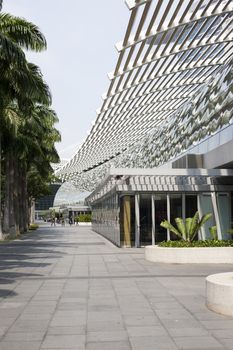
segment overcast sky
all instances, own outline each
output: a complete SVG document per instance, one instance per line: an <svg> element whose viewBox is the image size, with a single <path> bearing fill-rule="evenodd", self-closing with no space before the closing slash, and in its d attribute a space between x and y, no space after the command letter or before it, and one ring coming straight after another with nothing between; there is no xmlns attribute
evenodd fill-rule
<svg viewBox="0 0 233 350"><path fill-rule="evenodd" d="M74 153L76 148L84 141L91 126L91 122L95 120L96 116L95 110L102 105L101 95L107 90L109 81L106 75L114 69L118 55L114 46L118 41L122 41L130 13L123 0L65 0L3 0L3 11L22 17L37 24L46 37L48 44L47 52L28 55L29 60L39 65L45 78L51 89L53 97L53 107L56 111L60 120L58 127L62 135L62 142L56 146L62 158L69 158Z"/></svg>

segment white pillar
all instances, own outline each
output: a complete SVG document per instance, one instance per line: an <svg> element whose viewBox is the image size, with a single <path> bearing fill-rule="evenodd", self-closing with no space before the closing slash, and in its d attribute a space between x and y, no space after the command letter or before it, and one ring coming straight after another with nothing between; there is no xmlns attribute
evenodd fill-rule
<svg viewBox="0 0 233 350"><path fill-rule="evenodd" d="M222 240L222 235L219 216L218 210L217 203L216 193L215 192L211 192L211 197L213 208L215 219L217 230L217 235L219 240Z"/></svg>
<svg viewBox="0 0 233 350"><path fill-rule="evenodd" d="M155 195L153 195L151 196L152 204L152 245L155 245Z"/></svg>
<svg viewBox="0 0 233 350"><path fill-rule="evenodd" d="M135 194L135 247L140 247L140 196L139 194Z"/></svg>
<svg viewBox="0 0 233 350"><path fill-rule="evenodd" d="M167 194L167 219L169 223L170 221L170 196L171 195ZM171 240L170 239L170 231L171 230L167 229L167 241Z"/></svg>
<svg viewBox="0 0 233 350"><path fill-rule="evenodd" d="M201 194L198 194L197 197L197 209L199 213L199 216L202 217L201 199L200 198ZM204 227L202 226L198 232L198 240L204 240L205 238Z"/></svg>

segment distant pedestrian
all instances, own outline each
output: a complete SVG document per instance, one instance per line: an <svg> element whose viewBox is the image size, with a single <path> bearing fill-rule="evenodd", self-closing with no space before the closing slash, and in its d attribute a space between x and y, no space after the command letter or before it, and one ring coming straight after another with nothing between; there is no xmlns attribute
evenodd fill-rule
<svg viewBox="0 0 233 350"><path fill-rule="evenodd" d="M76 217L76 226L80 225L79 224L79 219L80 218Z"/></svg>
<svg viewBox="0 0 233 350"><path fill-rule="evenodd" d="M70 216L69 221L70 226L72 226L73 222L72 217L71 218Z"/></svg>
<svg viewBox="0 0 233 350"><path fill-rule="evenodd" d="M52 218L51 221L51 226L56 226L56 222L55 218Z"/></svg>

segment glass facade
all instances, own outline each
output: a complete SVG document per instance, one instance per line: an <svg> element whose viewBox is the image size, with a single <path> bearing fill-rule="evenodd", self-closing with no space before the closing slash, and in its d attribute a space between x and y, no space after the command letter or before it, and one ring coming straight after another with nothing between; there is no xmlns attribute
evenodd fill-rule
<svg viewBox="0 0 233 350"><path fill-rule="evenodd" d="M152 203L151 194L144 194L140 195L140 203L139 207L140 217L140 244L143 245L147 244L151 244L152 240Z"/></svg>
<svg viewBox="0 0 233 350"><path fill-rule="evenodd" d="M138 246L137 242L137 234L139 237L139 246L149 245L152 244L152 237L153 233L155 244L168 239L174 240L178 239L176 235L161 227L160 224L163 220L167 220L175 225L175 218L179 217L183 218L192 217L198 209L201 216L208 213L212 214L211 219L205 223L196 239L211 239L210 227L216 226L216 222L219 222L222 239L227 239L231 238L229 230L232 226L232 216L233 210L232 206L233 198L231 192L219 192L215 193L217 208L217 213L214 209L214 201L213 192L185 193L187 192L148 192L150 193L130 194L125 193L111 195L92 205L93 229L107 238L119 246L124 246L131 247ZM136 195L139 196L139 200L135 201Z"/></svg>
<svg viewBox="0 0 233 350"><path fill-rule="evenodd" d="M155 218L155 242L161 242L167 239L167 230L160 226L160 224L163 220L167 220L167 195L165 194L157 194L154 196L155 212L154 214Z"/></svg>
<svg viewBox="0 0 233 350"><path fill-rule="evenodd" d="M104 198L100 201L92 205L92 224L93 230L101 234L120 247L120 233L119 214L120 210L119 205L118 195L114 194Z"/></svg>

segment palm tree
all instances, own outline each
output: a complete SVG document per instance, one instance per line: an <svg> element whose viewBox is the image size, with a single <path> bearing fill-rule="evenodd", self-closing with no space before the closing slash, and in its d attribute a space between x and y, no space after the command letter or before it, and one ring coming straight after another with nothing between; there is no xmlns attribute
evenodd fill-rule
<svg viewBox="0 0 233 350"><path fill-rule="evenodd" d="M48 87L44 82L41 74L39 70L35 65L27 63L23 49L38 51L46 49L46 41L43 35L35 25L23 19L6 14L0 13L0 101L0 163L1 165L2 146L2 138L4 134L17 128L17 114L9 112L9 107L12 102L17 103L20 110L24 111L34 103L44 103L48 105L51 101L51 96ZM1 212L1 186L0 187L0 214ZM1 214L0 217L0 234L2 237L1 222ZM2 171L0 167L0 177Z"/></svg>
<svg viewBox="0 0 233 350"><path fill-rule="evenodd" d="M53 126L58 120L55 112L47 106L41 105L35 105L31 107L28 115L22 114L17 105L12 105L11 109L18 117L18 127L17 134L8 135L8 142L10 136L10 141L5 146L5 162L6 166L5 191L4 220L4 231L14 236L19 234L27 229L28 223L28 210L31 206L28 200L34 198L43 192L48 190L47 182L51 180L53 170L50 165L51 162L58 162L59 158L56 150L54 146L55 142L60 141L60 134ZM28 183L35 185L34 189L28 187ZM38 180L36 184L32 180L34 179Z"/></svg>

